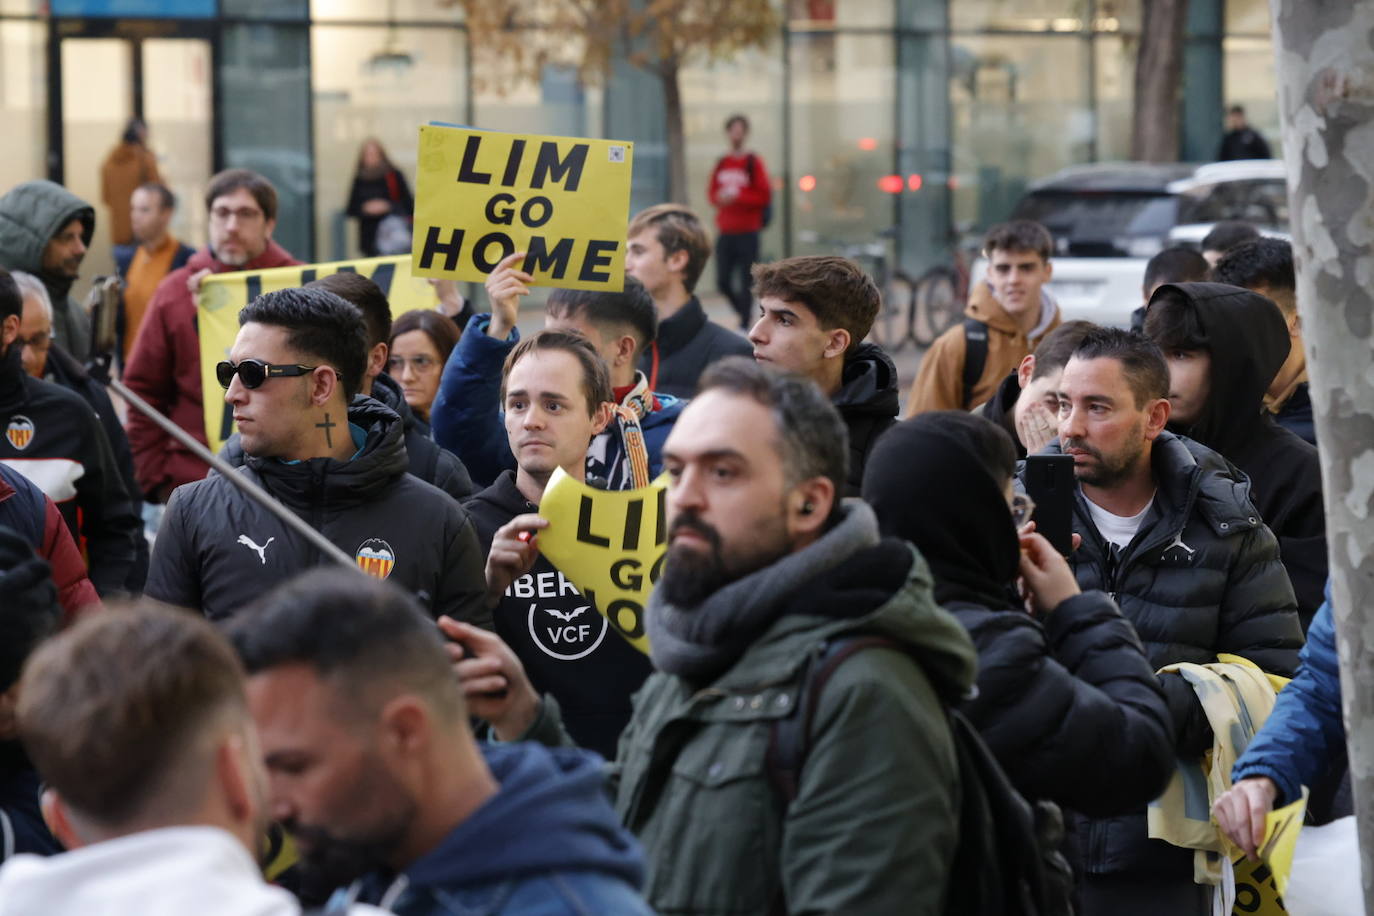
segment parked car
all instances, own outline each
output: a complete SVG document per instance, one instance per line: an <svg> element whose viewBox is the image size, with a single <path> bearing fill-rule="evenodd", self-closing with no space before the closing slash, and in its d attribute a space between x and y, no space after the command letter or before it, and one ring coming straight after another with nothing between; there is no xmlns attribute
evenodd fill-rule
<svg viewBox="0 0 1374 916"><path fill-rule="evenodd" d="M1053 274L1049 285L1065 319L1085 319L1104 324L1128 327L1131 312L1141 304L1143 273L1148 259L1168 246L1183 245L1196 248L1215 223L1228 219L1250 222L1265 235L1287 238L1288 204L1285 169L1281 160L1245 160L1204 164L1100 163L1070 167L1032 186L1013 211L1012 219L1032 219L1045 225L1054 238ZM971 272L975 283L983 277L987 264L980 258Z"/></svg>

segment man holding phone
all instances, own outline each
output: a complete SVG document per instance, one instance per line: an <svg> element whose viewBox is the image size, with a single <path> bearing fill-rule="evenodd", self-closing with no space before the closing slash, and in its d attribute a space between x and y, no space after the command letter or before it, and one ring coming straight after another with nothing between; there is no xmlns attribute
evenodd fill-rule
<svg viewBox="0 0 1374 916"><path fill-rule="evenodd" d="M1072 456L1077 483L1072 526L1083 542L1070 558L1080 587L1111 593L1140 636L1155 670L1176 662L1209 663L1221 652L1242 655L1270 673L1292 676L1302 639L1293 591L1278 557L1277 542L1247 497L1242 478L1221 456L1199 444L1164 431L1170 412L1168 367L1159 348L1144 336L1105 327L1086 334L1065 367L1059 386L1059 441L1045 451ZM1209 912L1210 889L1193 883L1192 852L1148 837L1143 810L1123 817L1080 822L1072 833L1083 915L1202 914ZM1186 758L1199 757L1211 744L1211 731L1192 687L1178 675L1160 677L1173 719L1176 754Z"/></svg>

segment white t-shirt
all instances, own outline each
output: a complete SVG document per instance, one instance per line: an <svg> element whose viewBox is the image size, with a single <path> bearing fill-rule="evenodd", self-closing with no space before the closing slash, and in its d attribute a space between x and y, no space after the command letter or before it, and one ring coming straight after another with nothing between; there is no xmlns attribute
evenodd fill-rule
<svg viewBox="0 0 1374 916"><path fill-rule="evenodd" d="M1129 517L1118 516L1100 507L1085 496L1085 501L1094 524L1105 540L1117 546L1118 550L1124 550L1130 543L1138 532L1153 504L1153 497L1139 513Z"/></svg>

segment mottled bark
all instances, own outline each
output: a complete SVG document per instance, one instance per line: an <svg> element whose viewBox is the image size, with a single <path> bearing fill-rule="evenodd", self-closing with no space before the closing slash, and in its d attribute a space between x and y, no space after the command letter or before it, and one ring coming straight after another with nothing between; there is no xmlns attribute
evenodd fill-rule
<svg viewBox="0 0 1374 916"><path fill-rule="evenodd" d="M1188 0L1141 0L1141 32L1137 55L1134 84L1134 102L1131 149L1133 159L1150 162L1173 162L1179 157L1180 86L1182 69L1184 24L1187 17Z"/></svg>
<svg viewBox="0 0 1374 916"><path fill-rule="evenodd" d="M1374 0L1271 0L1299 301L1322 464L1331 573L1353 791L1359 826L1366 912L1374 912L1374 665L1374 43Z"/></svg>
<svg viewBox="0 0 1374 916"><path fill-rule="evenodd" d="M680 66L674 61L659 64L658 74L663 86L665 109L666 137L669 159L668 166L669 186L668 201L686 205L690 200L687 186L686 147L683 104L679 80Z"/></svg>

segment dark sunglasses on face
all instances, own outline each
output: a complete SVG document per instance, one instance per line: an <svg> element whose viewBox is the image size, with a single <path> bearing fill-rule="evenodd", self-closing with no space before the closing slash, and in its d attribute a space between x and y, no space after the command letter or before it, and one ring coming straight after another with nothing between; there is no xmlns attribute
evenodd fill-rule
<svg viewBox="0 0 1374 916"><path fill-rule="evenodd" d="M216 377L222 387L228 389L235 375L238 375L243 386L248 389L258 389L268 378L302 376L319 367L296 364L269 364L253 359L246 359L236 364L228 361L220 361L216 367Z"/></svg>

